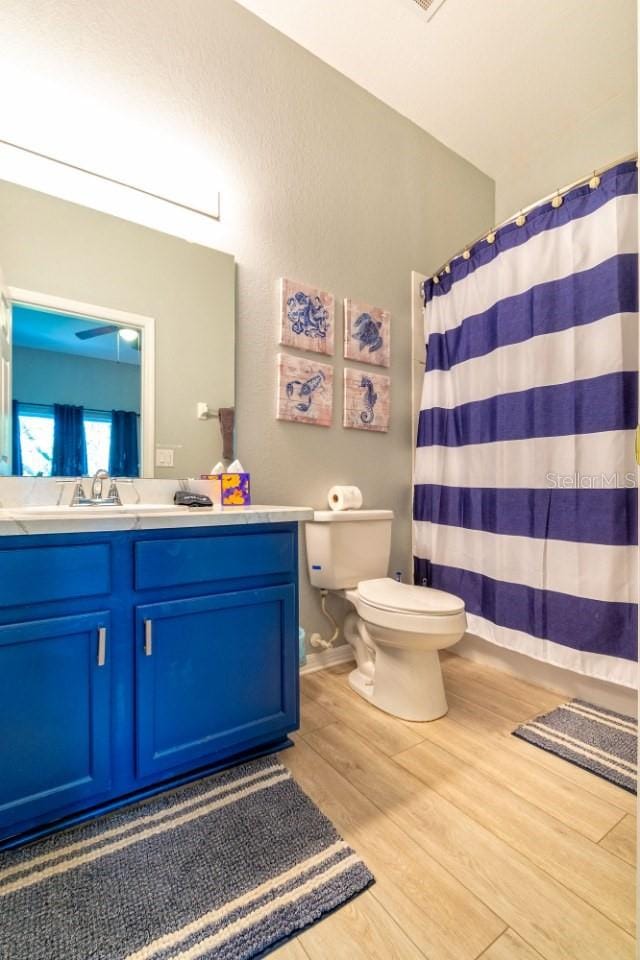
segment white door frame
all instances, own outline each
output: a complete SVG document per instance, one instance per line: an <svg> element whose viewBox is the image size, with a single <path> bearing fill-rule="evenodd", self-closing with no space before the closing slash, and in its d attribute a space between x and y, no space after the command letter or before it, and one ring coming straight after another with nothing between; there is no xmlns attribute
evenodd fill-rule
<svg viewBox="0 0 640 960"><path fill-rule="evenodd" d="M115 325L139 328L142 332L141 371L141 405L140 428L141 465L140 474L141 478L154 478L155 442L155 318L106 307L10 286L8 292L10 302L24 304L52 311L67 313L101 321L107 321Z"/></svg>
<svg viewBox="0 0 640 960"><path fill-rule="evenodd" d="M9 297L0 270L0 455L6 456L10 475L12 467L12 351L11 347L12 333L12 321Z"/></svg>
<svg viewBox="0 0 640 960"><path fill-rule="evenodd" d="M411 271L411 321L412 325L411 348L411 412L412 434L412 454L411 458L412 472L410 490L411 501L410 508L412 517L413 503L413 477L415 472L416 444L420 406L425 370L425 344L424 305L422 285L428 278L420 272ZM411 553L409 570L413 571L413 531L411 541Z"/></svg>

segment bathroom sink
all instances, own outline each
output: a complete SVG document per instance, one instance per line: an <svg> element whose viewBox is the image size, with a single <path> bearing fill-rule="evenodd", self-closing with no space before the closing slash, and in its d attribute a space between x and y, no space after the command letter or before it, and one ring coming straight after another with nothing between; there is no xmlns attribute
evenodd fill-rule
<svg viewBox="0 0 640 960"><path fill-rule="evenodd" d="M187 511L189 507L180 507L173 504L162 504L141 503L133 504L95 506L76 506L72 507L67 505L31 506L16 507L11 512L30 515L53 515L76 516L80 519L84 516L96 516L125 513L151 513L173 511Z"/></svg>

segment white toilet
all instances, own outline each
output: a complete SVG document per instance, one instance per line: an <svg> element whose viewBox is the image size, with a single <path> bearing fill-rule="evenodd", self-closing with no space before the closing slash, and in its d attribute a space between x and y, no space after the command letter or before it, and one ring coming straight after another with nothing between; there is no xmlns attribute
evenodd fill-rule
<svg viewBox="0 0 640 960"><path fill-rule="evenodd" d="M363 510L340 511L315 511L314 521L305 523L308 568L311 584L319 589L334 592L350 601L356 609L347 615L343 634L354 650L357 666L348 679L352 688L373 705L400 718L417 721L433 720L448 712L438 653L461 639L466 629L464 601L454 595L431 588L399 583L387 576L391 542L392 510Z"/></svg>

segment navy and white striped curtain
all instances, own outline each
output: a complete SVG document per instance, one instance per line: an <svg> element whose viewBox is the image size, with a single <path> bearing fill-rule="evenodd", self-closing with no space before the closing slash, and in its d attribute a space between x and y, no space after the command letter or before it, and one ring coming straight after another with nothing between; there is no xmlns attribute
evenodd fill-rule
<svg viewBox="0 0 640 960"><path fill-rule="evenodd" d="M562 667L629 686L636 686L637 634L637 501L634 437L637 416L638 327L637 264L637 164L626 162L603 174L596 189L586 185L569 192L559 208L546 203L529 214L523 227L511 224L498 231L495 241L477 243L468 259L458 257L437 284L428 280L425 289L426 369L418 430L414 499L415 582L447 590L465 599L470 634Z"/></svg>

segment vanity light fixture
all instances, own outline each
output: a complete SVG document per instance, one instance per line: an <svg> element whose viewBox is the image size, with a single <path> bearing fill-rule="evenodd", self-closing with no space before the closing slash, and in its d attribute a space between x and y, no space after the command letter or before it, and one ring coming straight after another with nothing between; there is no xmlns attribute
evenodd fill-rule
<svg viewBox="0 0 640 960"><path fill-rule="evenodd" d="M33 189L76 203L197 242L205 235L207 224L220 220L220 195L216 190L207 191L207 208L200 208L156 193L25 146L0 138L0 178Z"/></svg>

